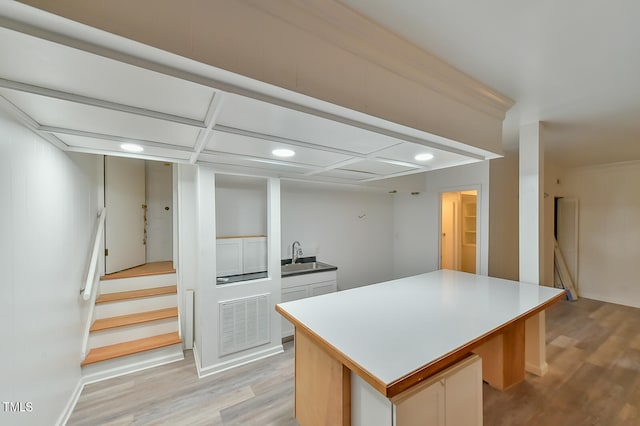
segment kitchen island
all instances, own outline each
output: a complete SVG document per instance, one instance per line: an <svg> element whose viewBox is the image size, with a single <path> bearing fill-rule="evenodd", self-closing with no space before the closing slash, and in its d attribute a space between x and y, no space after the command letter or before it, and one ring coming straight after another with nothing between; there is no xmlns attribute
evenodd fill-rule
<svg viewBox="0 0 640 426"><path fill-rule="evenodd" d="M398 405L411 393L443 374L442 383L463 364L476 365L480 359L473 352L481 353L484 379L502 390L524 379L525 320L566 296L563 290L447 270L440 270L429 273L340 292L276 305L276 309L295 326L295 416L301 426L365 424L414 424L408 421L397 422ZM464 386L468 386L472 395L481 383L482 378L466 373ZM437 401L435 418L442 417L437 406L443 398L435 394L431 399Z"/></svg>

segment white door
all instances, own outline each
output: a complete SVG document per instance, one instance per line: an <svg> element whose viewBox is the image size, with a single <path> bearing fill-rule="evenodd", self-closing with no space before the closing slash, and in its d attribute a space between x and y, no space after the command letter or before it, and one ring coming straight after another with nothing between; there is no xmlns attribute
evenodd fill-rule
<svg viewBox="0 0 640 426"><path fill-rule="evenodd" d="M172 168L170 163L146 161L146 202L147 206L146 262L170 261L173 257L173 216L172 207L173 203Z"/></svg>
<svg viewBox="0 0 640 426"><path fill-rule="evenodd" d="M105 205L107 209L107 213L105 225L106 269L107 274L144 264L146 260L145 239L145 164L144 160L105 156Z"/></svg>
<svg viewBox="0 0 640 426"><path fill-rule="evenodd" d="M459 197L458 193L443 193L441 196L441 230L442 234L441 239L441 269L459 270L458 247L458 234L457 230L458 222L458 203Z"/></svg>

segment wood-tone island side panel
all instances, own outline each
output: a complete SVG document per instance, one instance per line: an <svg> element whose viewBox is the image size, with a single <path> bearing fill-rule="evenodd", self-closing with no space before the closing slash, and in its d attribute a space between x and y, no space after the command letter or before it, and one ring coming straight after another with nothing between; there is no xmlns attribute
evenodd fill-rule
<svg viewBox="0 0 640 426"><path fill-rule="evenodd" d="M295 416L300 425L307 426L341 425L350 426L351 413L350 388L351 384L350 371L343 364L312 341L304 332L296 331L295 336Z"/></svg>

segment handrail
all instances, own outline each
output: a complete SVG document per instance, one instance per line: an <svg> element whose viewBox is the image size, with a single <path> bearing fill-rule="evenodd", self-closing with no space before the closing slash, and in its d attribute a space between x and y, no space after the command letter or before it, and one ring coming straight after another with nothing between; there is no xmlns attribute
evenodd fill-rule
<svg viewBox="0 0 640 426"><path fill-rule="evenodd" d="M99 284L99 279L97 275L97 268L100 245L102 238L105 223L106 213L106 208L103 208L99 215L98 224L94 240L93 247L88 270L84 288L80 292L84 301L91 299L88 312L83 335L83 339L81 351L82 359L86 359L91 324L94 316L95 302L97 295L97 288Z"/></svg>
<svg viewBox="0 0 640 426"><path fill-rule="evenodd" d="M98 225L96 232L90 261L84 287L80 291L85 301L90 299L93 292L93 287L95 280L95 274L96 274L101 238L104 229L106 214L106 207L102 209L102 210L99 216Z"/></svg>

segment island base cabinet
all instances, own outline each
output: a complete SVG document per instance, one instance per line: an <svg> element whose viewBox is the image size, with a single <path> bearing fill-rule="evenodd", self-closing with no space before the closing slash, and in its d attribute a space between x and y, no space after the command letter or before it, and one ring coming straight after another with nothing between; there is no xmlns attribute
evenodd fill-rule
<svg viewBox="0 0 640 426"><path fill-rule="evenodd" d="M354 373L351 373L351 400L352 404L351 419L351 426L482 426L482 362L480 356L472 355L419 384L390 399L380 393Z"/></svg>

